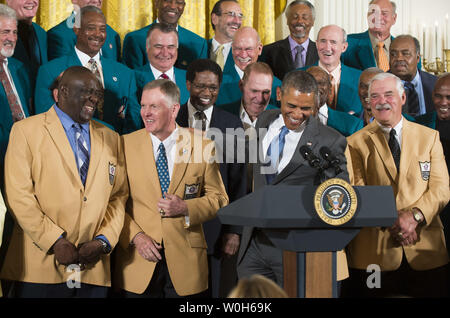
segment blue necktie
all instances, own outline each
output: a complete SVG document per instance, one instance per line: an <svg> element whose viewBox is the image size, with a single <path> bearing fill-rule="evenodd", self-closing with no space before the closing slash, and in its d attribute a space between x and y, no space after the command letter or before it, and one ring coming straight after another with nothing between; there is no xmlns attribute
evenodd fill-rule
<svg viewBox="0 0 450 318"><path fill-rule="evenodd" d="M285 143L285 138L289 130L286 126L283 126L279 135L274 137L269 146L267 152L267 157L270 158L270 164L275 173L271 174L266 174L266 179L268 184L272 183L273 180L277 174L276 171L281 158Z"/></svg>
<svg viewBox="0 0 450 318"><path fill-rule="evenodd" d="M156 165L161 189L163 196L165 198L165 194L168 190L170 182L170 179L168 167L168 163L165 148L162 142L161 142L158 149L159 150L159 154L157 158Z"/></svg>
<svg viewBox="0 0 450 318"><path fill-rule="evenodd" d="M406 104L407 106L406 112L410 115L412 116L416 116L420 114L419 98L417 92L413 83L404 81L404 86L406 90L407 98Z"/></svg>
<svg viewBox="0 0 450 318"><path fill-rule="evenodd" d="M77 124L74 124L73 126L75 130L76 143L77 147L77 161L79 172L80 177L83 184L84 186L86 181L88 171L89 163L89 152L87 144L82 134L82 129L81 125Z"/></svg>

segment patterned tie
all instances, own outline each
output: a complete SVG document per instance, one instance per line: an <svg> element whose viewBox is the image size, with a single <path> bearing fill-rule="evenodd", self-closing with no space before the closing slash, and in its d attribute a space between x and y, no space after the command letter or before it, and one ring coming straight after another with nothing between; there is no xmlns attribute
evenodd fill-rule
<svg viewBox="0 0 450 318"><path fill-rule="evenodd" d="M377 51L378 59L377 63L379 68L386 72L389 70L389 61L386 53L384 49L384 42L378 42L377 45Z"/></svg>
<svg viewBox="0 0 450 318"><path fill-rule="evenodd" d="M282 155L285 144L285 136L289 133L289 129L285 126L283 126L279 135L274 137L271 142L267 150L267 157L270 158L270 164L275 172L276 173L270 174L266 174L266 179L268 184L272 183L273 179L276 177L279 163L281 160Z"/></svg>
<svg viewBox="0 0 450 318"><path fill-rule="evenodd" d="M98 66L95 60L91 58L88 63L88 67L91 71L97 78L103 87L103 84L99 69L98 70ZM97 108L98 119L103 120L104 115L103 104L104 103L98 103Z"/></svg>
<svg viewBox="0 0 450 318"><path fill-rule="evenodd" d="M84 138L82 134L82 129L81 125L77 124L72 124L75 131L76 142L77 148L77 163L81 180L84 186L86 181L89 165L89 152L87 143Z"/></svg>
<svg viewBox="0 0 450 318"><path fill-rule="evenodd" d="M167 193L170 183L170 179L168 167L168 163L165 148L163 143L161 142L158 149L159 153L157 159L156 164L159 180L162 193L164 198L165 198L165 193Z"/></svg>
<svg viewBox="0 0 450 318"><path fill-rule="evenodd" d="M199 129L201 128L202 131L205 131L206 129L206 118L207 120L205 113L202 111L198 111L194 114L194 118L199 122L201 121L201 127L196 127L199 125L197 124L196 123L195 128Z"/></svg>
<svg viewBox="0 0 450 318"><path fill-rule="evenodd" d="M331 84L331 88L330 93L328 97L327 104L330 108L335 109L336 109L336 91L335 93L336 87L334 77L330 74L329 73Z"/></svg>
<svg viewBox="0 0 450 318"><path fill-rule="evenodd" d="M415 85L410 82L406 82L405 80L404 85L407 95L406 107L407 106L406 112L413 117L419 115L420 111L419 102L419 98L416 90L414 86Z"/></svg>
<svg viewBox="0 0 450 318"><path fill-rule="evenodd" d="M161 79L169 79L168 75L164 73L163 73L158 77Z"/></svg>
<svg viewBox="0 0 450 318"><path fill-rule="evenodd" d="M6 59L0 59L0 80L2 84L5 91L10 108L12 116L13 122L21 120L25 117L19 103L18 98L14 92L10 81L6 73L4 68L7 67L5 63Z"/></svg>
<svg viewBox="0 0 450 318"><path fill-rule="evenodd" d="M392 154L397 170L399 173L400 161L400 155L401 153L399 144L396 138L395 139L396 133L396 132L394 128L392 128L390 132L390 136L388 144Z"/></svg>
<svg viewBox="0 0 450 318"><path fill-rule="evenodd" d="M304 49L304 47L300 45L298 45L297 47L296 45L295 65L296 69L304 67L304 65L302 57L302 53Z"/></svg>
<svg viewBox="0 0 450 318"><path fill-rule="evenodd" d="M221 67L222 71L224 67L224 56L223 52L224 50L224 46L225 45L221 44L216 51L216 57L215 62Z"/></svg>

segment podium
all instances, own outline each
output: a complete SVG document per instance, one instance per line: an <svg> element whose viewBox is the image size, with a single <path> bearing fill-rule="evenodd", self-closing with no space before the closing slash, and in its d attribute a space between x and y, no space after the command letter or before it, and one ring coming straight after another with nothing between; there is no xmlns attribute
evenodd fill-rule
<svg viewBox="0 0 450 318"><path fill-rule="evenodd" d="M358 205L353 218L344 224L337 226L327 224L317 215L314 205L314 197L317 186L311 186L267 185L219 210L218 215L222 224L238 225L257 228L261 229L275 246L283 250L284 288L289 297L324 298L337 297L336 268L336 252L343 249L358 233L362 227L391 227L397 219L397 213L395 199L392 188L388 186L360 186L353 187L356 193Z"/></svg>

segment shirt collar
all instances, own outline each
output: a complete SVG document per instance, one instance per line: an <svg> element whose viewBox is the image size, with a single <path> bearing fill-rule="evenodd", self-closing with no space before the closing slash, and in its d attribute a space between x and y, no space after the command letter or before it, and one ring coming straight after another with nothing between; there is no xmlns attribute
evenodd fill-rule
<svg viewBox="0 0 450 318"><path fill-rule="evenodd" d="M176 27L177 33L179 30L178 29L179 25L177 23ZM156 19L156 23L160 23L157 17Z"/></svg>
<svg viewBox="0 0 450 318"><path fill-rule="evenodd" d="M243 77L244 73L235 63L235 69L238 74L241 80Z"/></svg>
<svg viewBox="0 0 450 318"><path fill-rule="evenodd" d="M333 75L333 76L335 79L341 77L339 76L341 71L341 61L334 70L330 72L326 69L325 65L322 64L320 60L319 61L319 66L329 74Z"/></svg>
<svg viewBox="0 0 450 318"><path fill-rule="evenodd" d="M212 44L212 51L215 52L216 52L216 51L221 44L213 37L211 44ZM231 46L232 42L226 42L228 43L223 43L224 49L225 50L229 48L231 48Z"/></svg>
<svg viewBox="0 0 450 318"><path fill-rule="evenodd" d="M158 152L159 146L161 142L163 143L165 150L166 148L166 154L172 147L172 146L176 144L176 142L178 134L178 126L177 124L175 129L166 139L162 141L157 137L151 133L149 133L152 140L153 148L155 154Z"/></svg>
<svg viewBox="0 0 450 318"><path fill-rule="evenodd" d="M150 67L151 70L155 78L155 79L159 79L160 75L164 73L160 71L153 66L149 63ZM169 78L171 81L175 82L174 71L174 67L173 67L166 72L164 72Z"/></svg>
<svg viewBox="0 0 450 318"><path fill-rule="evenodd" d="M71 130L73 125L75 124L77 125L81 125L82 129L89 133L89 122L87 123L81 124L77 123L67 114L63 111L55 104L53 106L60 120L62 125L66 132Z"/></svg>
<svg viewBox="0 0 450 318"><path fill-rule="evenodd" d="M83 66L86 66L91 58L90 56L85 53L81 51L75 46L75 51L80 61ZM101 67L100 56L100 52L99 52L93 57L92 57L96 62L99 67Z"/></svg>
<svg viewBox="0 0 450 318"><path fill-rule="evenodd" d="M379 41L379 40L370 33L370 30L369 32L369 36L373 50L375 50L377 49L377 45ZM384 44L386 50L389 50L391 42L391 36L387 36L389 37L384 41L383 40Z"/></svg>
<svg viewBox="0 0 450 318"><path fill-rule="evenodd" d="M198 110L192 105L191 100L189 97L188 104L188 112L190 117L194 116L194 115ZM210 124L212 115L213 107L215 106L210 106L210 107L206 109L203 111L206 116L206 119Z"/></svg>
<svg viewBox="0 0 450 318"><path fill-rule="evenodd" d="M302 44L298 44L298 42L297 42L293 39L291 35L288 36L291 51L292 51L299 45L303 47L304 48L304 52L306 52L308 48L310 41L308 37Z"/></svg>

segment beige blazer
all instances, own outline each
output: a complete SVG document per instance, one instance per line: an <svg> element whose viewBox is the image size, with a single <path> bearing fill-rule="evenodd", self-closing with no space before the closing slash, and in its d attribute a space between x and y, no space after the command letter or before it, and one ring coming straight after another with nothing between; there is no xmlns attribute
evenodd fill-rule
<svg viewBox="0 0 450 318"><path fill-rule="evenodd" d="M450 195L449 186L449 178L443 151L438 132L403 119L402 141L401 148L400 173L398 174L386 139L380 127L375 121L363 129L348 138L348 149L347 153L348 167L352 184L357 185L383 185L392 186L396 201L397 210L408 210L414 207L419 208L425 216L426 224L418 228L419 240L415 245L402 248L391 236L387 229L377 228L364 228L350 244L347 248L347 255L350 267L360 269L366 269L369 264L379 264L382 270L395 270L400 266L403 250L410 265L414 270L425 270L435 268L445 264L449 261L445 243L442 224L438 215L449 200ZM426 175L424 163L430 163L429 179Z"/></svg>
<svg viewBox="0 0 450 318"><path fill-rule="evenodd" d="M115 275L118 287L134 293L143 293L148 286L153 274L156 263L145 260L130 243L137 233L144 232L158 242L163 242L168 270L176 292L181 296L199 293L208 288L208 280L207 247L202 227L202 223L214 218L218 209L228 204L228 198L219 171L218 163L208 163L214 153L214 142L200 138L196 145L203 145L194 152L193 143L188 140L194 138L193 133L187 129L179 128L179 133L190 138L178 138L176 148L176 160L183 158L183 162L175 162L168 192L176 195L183 199L190 186L196 187L195 198L187 199L190 223L187 227L185 223L185 217L167 218L161 218L157 204L162 195L154 158L152 141L150 135L143 129L128 135L123 136L127 171L130 190L130 195L124 227L116 253L117 258ZM206 157L202 159L201 147Z"/></svg>
<svg viewBox="0 0 450 318"><path fill-rule="evenodd" d="M64 232L68 240L77 246L81 243L87 242L102 234L107 238L113 247L117 244L124 220L125 203L128 197L128 191L121 140L118 134L106 127L94 121L90 121L90 134L91 152L89 168L85 188L82 183L76 166L75 157L63 127L54 109L53 107L45 113L30 117L13 125L5 160L5 177L6 201L16 221L3 268L0 275L5 279L35 283L64 283L70 278L77 278L54 258L51 247ZM103 255L98 263L80 273L80 282L85 283L110 287L110 255Z"/></svg>
<svg viewBox="0 0 450 318"><path fill-rule="evenodd" d="M0 192L0 247L2 243L2 239L3 233L4 223L6 211L6 207L4 202L3 197ZM2 290L0 285L0 297L2 297Z"/></svg>

